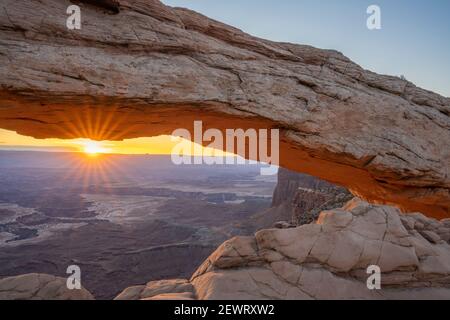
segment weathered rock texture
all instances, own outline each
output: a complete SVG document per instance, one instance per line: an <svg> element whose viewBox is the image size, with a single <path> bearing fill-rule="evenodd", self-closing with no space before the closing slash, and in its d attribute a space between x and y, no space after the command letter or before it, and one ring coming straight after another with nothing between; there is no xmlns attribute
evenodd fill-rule
<svg viewBox="0 0 450 320"><path fill-rule="evenodd" d="M192 300L195 298L194 287L190 284L188 280L182 279L176 279L170 280L153 281L146 284L148 285L130 287L126 289L115 298L115 300L186 300Z"/></svg>
<svg viewBox="0 0 450 320"><path fill-rule="evenodd" d="M291 215L289 221L295 225L299 225L308 224L314 222L322 211L341 207L354 197L350 194L346 189L308 175L296 173L280 167L278 174L278 182L274 191L272 207L280 207Z"/></svg>
<svg viewBox="0 0 450 320"><path fill-rule="evenodd" d="M437 221L418 213L404 215L393 207L372 205L355 198L343 208L322 212L316 224L304 225L294 229L271 229L260 231L253 237L238 237L225 242L203 264L191 278L190 283L195 290L176 290L172 292L167 284L163 283L158 290L154 285L150 291L155 299L162 292L167 295L183 292L193 293L197 299L392 299L450 299L450 220ZM368 290L367 285L367 268L372 265L378 265L381 269L382 290ZM140 294L129 294L130 288L121 295L142 298ZM187 286L187 282L183 282L183 286Z"/></svg>
<svg viewBox="0 0 450 320"><path fill-rule="evenodd" d="M119 139L172 133L175 128L191 128L194 120L204 120L205 128L281 128L281 165L348 187L353 193L373 202L394 203L407 211L417 211L440 218L450 216L450 179L449 175L450 151L450 99L419 88L409 82L396 77L379 75L361 68L339 52L286 43L277 43L253 37L239 30L185 9L167 7L156 0L79 1L82 11L82 30L69 31L66 27L68 0L2 0L0 11L0 127L40 138L50 137L71 138L84 136L96 139Z"/></svg>
<svg viewBox="0 0 450 320"><path fill-rule="evenodd" d="M314 222L322 211L341 207L346 203L353 198L350 192L344 188L316 178L308 175L288 170L284 168L278 169L277 184L273 192L272 203L271 207L250 217L243 224L250 234L259 230L274 227L280 228L293 227Z"/></svg>
<svg viewBox="0 0 450 320"><path fill-rule="evenodd" d="M44 274L36 274L34 273L0 279L0 300L93 300L94 298L90 292L83 288L79 290L69 290L66 285L67 279Z"/></svg>

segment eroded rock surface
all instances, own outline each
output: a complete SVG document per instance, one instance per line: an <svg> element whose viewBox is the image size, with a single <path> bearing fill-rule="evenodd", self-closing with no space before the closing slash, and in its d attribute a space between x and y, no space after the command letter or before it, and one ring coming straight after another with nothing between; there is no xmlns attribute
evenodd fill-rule
<svg viewBox="0 0 450 320"><path fill-rule="evenodd" d="M270 228L289 228L314 222L322 211L341 207L346 203L353 198L352 194L344 188L316 178L308 175L288 170L284 168L279 168L277 178L277 184L273 193L271 207L255 214L248 218L245 222L241 223L248 232L246 235L255 233L258 230Z"/></svg>
<svg viewBox="0 0 450 320"><path fill-rule="evenodd" d="M272 207L280 207L291 215L289 221L296 225L308 224L314 222L322 211L341 207L354 197L346 189L316 178L307 175L296 173L280 167L278 174L278 181L277 186L274 191Z"/></svg>
<svg viewBox="0 0 450 320"><path fill-rule="evenodd" d="M90 292L83 288L79 290L68 290L66 283L67 279L45 274L38 274L34 273L0 279L0 300L93 300L94 298Z"/></svg>
<svg viewBox="0 0 450 320"><path fill-rule="evenodd" d="M281 165L294 170L304 172L347 187L355 194L372 202L396 204L408 212L418 211L439 218L450 217L450 179L449 175L450 153L450 99L417 87L404 79L381 75L365 70L337 51L317 49L309 46L273 42L253 37L241 31L186 9L168 7L156 0L79 1L82 12L82 30L68 30L66 26L66 8L73 3L68 0L3 0L0 9L0 127L39 138L56 137L65 138L86 137L112 140L172 133L175 128L192 128L193 120L203 120L206 128L281 128Z"/></svg>
<svg viewBox="0 0 450 320"><path fill-rule="evenodd" d="M225 242L208 258L192 277L190 282L194 288L196 299L377 299L450 299L450 247L449 242L450 220L439 221L428 218L419 213L403 215L394 207L371 205L356 198L342 208L322 212L317 223L306 225L293 229L271 229L259 231L254 237L238 237ZM382 290L368 290L367 285L367 268L374 264L381 268Z"/></svg>

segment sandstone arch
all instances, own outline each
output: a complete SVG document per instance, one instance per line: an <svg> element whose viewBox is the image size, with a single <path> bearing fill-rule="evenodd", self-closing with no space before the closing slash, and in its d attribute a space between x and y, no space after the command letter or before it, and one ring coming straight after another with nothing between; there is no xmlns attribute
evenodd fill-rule
<svg viewBox="0 0 450 320"><path fill-rule="evenodd" d="M401 78L379 75L363 69L338 52L285 43L277 43L253 37L233 28L188 10L167 7L156 0L136 0L102 1L102 5L92 5L93 1L78 1L82 7L82 30L72 31L66 29L66 8L72 2L57 0L2 0L0 16L0 127L39 138L51 137L70 138L81 136L97 139L119 139L170 133L173 129L192 125L192 120L202 120L210 127L224 128L231 127L280 128L282 134L281 165L347 186L357 195L370 201L396 204L406 211L420 211L428 215L441 218L450 216L450 99L419 88Z"/></svg>

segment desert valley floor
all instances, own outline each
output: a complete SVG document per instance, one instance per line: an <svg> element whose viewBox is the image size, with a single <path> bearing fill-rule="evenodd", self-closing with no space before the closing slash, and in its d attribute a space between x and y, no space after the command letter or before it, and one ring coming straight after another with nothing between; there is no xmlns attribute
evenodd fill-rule
<svg viewBox="0 0 450 320"><path fill-rule="evenodd" d="M102 159L90 159L78 154L22 152L0 152L0 276L8 276L34 272L65 276L67 266L74 264L81 266L85 286L98 298L113 298L122 288L147 281L175 277L187 277L224 241L235 235L249 235L253 230L244 223L249 217L270 207L277 176L259 176L259 165L236 166L174 166L168 156L106 156ZM82 170L83 175L74 175L74 170Z"/></svg>

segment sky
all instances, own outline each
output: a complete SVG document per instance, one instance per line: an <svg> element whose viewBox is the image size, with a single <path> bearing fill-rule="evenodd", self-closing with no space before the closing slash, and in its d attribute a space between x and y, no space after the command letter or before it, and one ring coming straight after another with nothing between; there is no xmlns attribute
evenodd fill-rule
<svg viewBox="0 0 450 320"><path fill-rule="evenodd" d="M94 156L105 153L120 154L171 154L175 147L182 150L183 155L208 156L231 156L232 154L209 148L204 148L190 141L181 138L168 136L148 137L130 139L126 139L122 141L93 141L89 139L36 139L32 137L24 136L8 130L0 129L0 150L29 151L62 152L76 152L85 153Z"/></svg>
<svg viewBox="0 0 450 320"><path fill-rule="evenodd" d="M163 0L164 4L192 9L212 18L239 28L250 34L275 41L279 41L306 44L321 48L338 50L363 67L381 74L400 75L419 86L450 97L450 0L435 0L431 1L417 0L231 0L224 1L213 0ZM48 151L79 151L83 152L96 150L100 152L145 154L150 153L162 154L169 153L176 142L171 141L169 137L161 137L134 139L118 142L107 141L95 143L85 139L67 140L51 139L39 140L19 135L13 132L0 129L0 149L36 149ZM381 10L381 30L369 30L366 25L368 5L378 5Z"/></svg>
<svg viewBox="0 0 450 320"><path fill-rule="evenodd" d="M167 5L189 8L212 18L234 26L252 35L271 40L311 45L320 48L338 50L363 67L381 74L402 75L419 86L450 97L450 0L315 0L162 0ZM367 7L374 4L381 8L381 30L369 30L365 24L369 16L366 12Z"/></svg>

